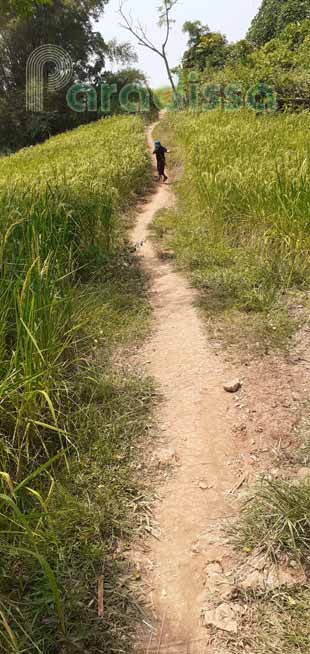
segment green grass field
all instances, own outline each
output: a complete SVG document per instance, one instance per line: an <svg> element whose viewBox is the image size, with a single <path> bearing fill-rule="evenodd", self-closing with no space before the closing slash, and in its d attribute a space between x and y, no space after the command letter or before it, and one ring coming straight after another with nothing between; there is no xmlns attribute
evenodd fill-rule
<svg viewBox="0 0 310 654"><path fill-rule="evenodd" d="M168 160L168 173L173 180L177 197L176 207L158 213L153 228L158 248L174 250L177 267L187 272L193 284L200 289L200 303L208 317L208 330L213 320L217 337L221 333L225 342L238 344L241 356L262 356L281 343L287 345L287 338L295 327L287 307L290 300L298 297L306 305L310 282L310 113L257 116L249 111L230 113L214 111L207 114L168 113L155 133L171 151ZM243 556L255 550L263 551L273 560L286 556L295 563L300 561L308 570L310 541L309 521L310 485L307 480L296 485L287 481L263 482L253 489L246 501L239 521L232 526L230 537ZM225 642L229 652L236 654L246 645L256 654L290 654L294 651L306 654L309 650L308 614L310 601L308 588L302 586L261 593L254 591L241 599L247 607L239 637Z"/></svg>
<svg viewBox="0 0 310 654"><path fill-rule="evenodd" d="M113 347L141 337L148 319L145 279L126 248L128 220L122 216L149 184L150 174L142 119L134 118L107 119L51 139L43 145L27 149L0 161L1 271L0 291L2 315L0 335L0 510L1 532L0 557L0 651L16 653L126 652L138 608L127 583L131 573L124 553L128 541L143 518L135 518L141 488L134 474L135 448L147 428L153 393L150 383L133 374L114 372L110 358ZM97 618L97 582L100 575L104 576L104 618Z"/></svg>
<svg viewBox="0 0 310 654"><path fill-rule="evenodd" d="M151 175L142 120L133 117L107 119L56 137L41 145L0 160L1 299L2 317L0 332L0 523L0 650L9 654L69 654L77 652L108 654L129 652L136 621L140 619L140 578L126 556L132 537L143 530L146 490L136 473L139 446L148 434L155 392L151 381L113 362L120 348L138 341L147 333L149 310L146 280L126 243L131 208L150 183ZM156 133L172 151L169 162L176 172L177 207L161 213L154 224L158 240L174 248L178 267L188 272L194 284L200 288L203 308L217 318L234 319L245 343L257 317L264 325L263 338L290 332L286 311L286 294L310 289L309 114L260 116L245 112L224 114L216 111L203 115L168 113ZM272 557L284 551L301 558L308 554L309 538L304 536L304 518L309 506L309 487L283 489L280 484L267 494L257 495L260 522L251 507L243 517L236 538L241 549L261 546L261 534ZM277 607L282 651L290 640L298 642L298 620L305 627L300 612L308 601L302 590L293 607L297 624L287 637L282 617L288 599L284 596ZM97 585L101 577L104 590L104 616L98 618ZM307 638L302 637L300 652L306 652ZM265 645L257 643L257 652L265 652ZM267 623L263 606L260 621Z"/></svg>
<svg viewBox="0 0 310 654"><path fill-rule="evenodd" d="M157 89L154 91L154 95L159 108L164 108L173 104L173 96L172 92L171 87L164 87Z"/></svg>
<svg viewBox="0 0 310 654"><path fill-rule="evenodd" d="M183 171L177 184L178 210L157 219L157 233L167 239L175 251L179 266L189 271L194 284L200 288L202 300L208 311L213 310L218 317L226 312L247 314L248 324L259 314L267 316L270 310L283 309L282 296L291 289L309 289L310 279L310 159L309 114L256 116L252 111L229 112L213 111L206 114L181 113L177 114L169 113L157 133L173 150L172 159ZM279 311L279 324L285 330L285 311ZM269 334L271 336L276 327L270 319Z"/></svg>

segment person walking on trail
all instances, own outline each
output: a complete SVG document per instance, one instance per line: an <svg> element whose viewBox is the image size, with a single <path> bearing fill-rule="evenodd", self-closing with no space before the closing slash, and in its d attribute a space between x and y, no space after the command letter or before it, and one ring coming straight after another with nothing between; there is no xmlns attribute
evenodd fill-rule
<svg viewBox="0 0 310 654"><path fill-rule="evenodd" d="M156 157L157 161L157 168L159 176L159 182L163 176L163 180L165 183L168 179L168 178L165 173L166 160L165 159L165 154L169 152L161 143L160 141L155 141L155 149L153 153Z"/></svg>

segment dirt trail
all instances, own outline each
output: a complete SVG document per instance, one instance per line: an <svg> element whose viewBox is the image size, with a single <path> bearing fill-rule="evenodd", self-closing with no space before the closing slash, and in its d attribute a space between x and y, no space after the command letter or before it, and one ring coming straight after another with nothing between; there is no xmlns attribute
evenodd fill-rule
<svg viewBox="0 0 310 654"><path fill-rule="evenodd" d="M205 570L208 562L220 561L223 568L230 565L230 552L220 531L224 518L234 513L234 503L231 495L226 495L236 482L232 428L235 407L232 397L224 392L223 383L233 375L208 345L207 334L195 305L195 292L182 275L174 271L172 265L159 259L148 236L148 228L156 212L172 204L174 197L170 186L159 184L156 192L142 209L132 237L134 242L145 241L141 254L146 269L151 274L154 315L154 330L142 352L142 363L159 385L164 399L158 410L158 428L161 435L156 456L161 456L160 448L171 448L176 452L177 464L173 473L158 491L160 498L154 516L160 539L150 539L147 558L152 590L149 598L153 608L156 632L147 632L145 642L138 645L139 651L175 654L203 654L213 652L206 628L201 625L200 612L206 599ZM149 144L152 149L152 127L148 131Z"/></svg>

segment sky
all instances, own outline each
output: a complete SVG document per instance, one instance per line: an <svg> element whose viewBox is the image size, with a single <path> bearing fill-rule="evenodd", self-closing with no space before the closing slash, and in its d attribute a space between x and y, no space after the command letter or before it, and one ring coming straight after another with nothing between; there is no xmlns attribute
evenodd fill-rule
<svg viewBox="0 0 310 654"><path fill-rule="evenodd" d="M182 33L182 26L186 20L200 20L203 24L207 24L212 31L219 31L227 35L229 41L235 41L244 37L252 20L261 4L261 0L181 0L174 9L174 17L176 21L174 25L168 49L169 63L172 68L179 64L186 46L187 36ZM155 54L142 47L137 45L129 33L120 26L121 18L118 13L119 0L111 0L106 8L103 16L98 23L97 28L107 41L115 38L119 41L129 41L136 45L136 49L139 56L137 67L145 73L152 87L157 88L169 84L162 60ZM147 29L148 36L159 45L161 41L161 32L157 25L157 10L160 0L126 0L125 5L126 12L131 11L133 16L137 18Z"/></svg>

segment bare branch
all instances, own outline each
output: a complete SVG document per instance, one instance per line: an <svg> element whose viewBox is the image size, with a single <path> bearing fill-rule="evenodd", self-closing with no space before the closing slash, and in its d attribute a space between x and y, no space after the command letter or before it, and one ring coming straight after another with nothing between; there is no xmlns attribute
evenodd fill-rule
<svg viewBox="0 0 310 654"><path fill-rule="evenodd" d="M165 11L166 29L166 38L162 47L164 51L168 42L170 30L169 10L168 7L167 0L165 0Z"/></svg>
<svg viewBox="0 0 310 654"><path fill-rule="evenodd" d="M151 42L146 33L145 30L139 22L137 26L135 26L131 17L126 15L123 8L123 2L120 2L119 8L119 12L124 22L122 27L131 33L137 40L139 45L143 46L151 50L162 57L163 55L159 48L155 44Z"/></svg>
<svg viewBox="0 0 310 654"><path fill-rule="evenodd" d="M154 44L147 35L146 29L139 20L135 24L132 18L131 13L127 14L124 10L124 6L125 0L119 0L119 13L123 21L122 27L128 31L137 41L139 45L143 46L154 52L161 57L164 61L167 73L173 92L175 99L177 99L177 92L168 60L166 52L166 47L170 36L171 26L174 21L170 18L170 13L179 0L163 0L163 4L159 7L159 23L160 27L166 26L165 38L161 47Z"/></svg>
<svg viewBox="0 0 310 654"><path fill-rule="evenodd" d="M161 25L166 25L166 36L164 42L162 46L164 52L169 39L170 33L171 25L173 21L170 17L170 13L179 0L164 0L162 8L162 13L160 14L159 23Z"/></svg>
<svg viewBox="0 0 310 654"><path fill-rule="evenodd" d="M151 42L147 35L146 30L141 24L139 20L138 25L138 26L143 37L146 42L150 44L149 45L157 50L156 46Z"/></svg>

